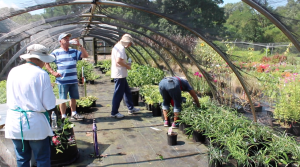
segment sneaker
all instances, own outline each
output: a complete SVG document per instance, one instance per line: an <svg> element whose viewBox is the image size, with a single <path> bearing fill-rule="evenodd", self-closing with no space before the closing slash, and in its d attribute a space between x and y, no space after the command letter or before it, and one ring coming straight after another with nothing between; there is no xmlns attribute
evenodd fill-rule
<svg viewBox="0 0 300 167"><path fill-rule="evenodd" d="M134 114L139 112L141 110L138 108L133 108L132 110L128 110L128 114Z"/></svg>
<svg viewBox="0 0 300 167"><path fill-rule="evenodd" d="M172 125L172 129L177 129L179 127L179 123L177 123L173 122Z"/></svg>
<svg viewBox="0 0 300 167"><path fill-rule="evenodd" d="M168 121L166 119L164 122L164 126L167 127L169 126Z"/></svg>
<svg viewBox="0 0 300 167"><path fill-rule="evenodd" d="M118 113L114 115L111 115L111 117L119 118L123 118L125 116L119 113Z"/></svg>
<svg viewBox="0 0 300 167"><path fill-rule="evenodd" d="M75 114L70 118L73 119L77 119L75 120L82 119L85 117L79 114Z"/></svg>

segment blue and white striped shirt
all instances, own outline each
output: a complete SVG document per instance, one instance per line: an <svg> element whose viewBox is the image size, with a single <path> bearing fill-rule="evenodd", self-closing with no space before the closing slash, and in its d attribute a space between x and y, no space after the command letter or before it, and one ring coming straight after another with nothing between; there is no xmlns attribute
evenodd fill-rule
<svg viewBox="0 0 300 167"><path fill-rule="evenodd" d="M81 51L77 51L79 50L69 48L69 50L67 51L65 51L61 48L54 50L51 54L55 56L55 62L57 66L57 72L61 74L62 76L63 77L56 78L56 83L59 84L71 84L78 83L77 74L77 69L76 67L77 61L82 59L81 56Z"/></svg>

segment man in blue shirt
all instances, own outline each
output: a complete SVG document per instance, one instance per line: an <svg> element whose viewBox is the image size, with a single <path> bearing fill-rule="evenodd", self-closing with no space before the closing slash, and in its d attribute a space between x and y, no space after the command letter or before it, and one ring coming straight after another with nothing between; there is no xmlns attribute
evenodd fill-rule
<svg viewBox="0 0 300 167"><path fill-rule="evenodd" d="M49 72L56 77L56 83L58 84L59 92L59 99L67 99L68 92L71 100L70 105L72 113L72 117L70 118L77 119L82 119L83 117L76 112L76 99L79 99L77 72L76 65L78 61L88 57L88 53L82 46L76 38L71 41L76 41L74 45L79 46L80 50L73 49L69 48L70 44L69 42L71 35L67 33L63 33L59 35L58 40L60 43L60 48L55 50L50 54L55 56L55 61L54 61L57 66L57 71L54 71L47 62L45 66ZM62 118L66 118L66 104L60 104L60 109Z"/></svg>

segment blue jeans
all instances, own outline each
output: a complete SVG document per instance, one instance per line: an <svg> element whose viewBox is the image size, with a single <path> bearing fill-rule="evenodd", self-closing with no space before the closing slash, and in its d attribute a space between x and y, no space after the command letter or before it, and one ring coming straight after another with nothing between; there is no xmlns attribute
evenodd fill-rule
<svg viewBox="0 0 300 167"><path fill-rule="evenodd" d="M169 110L170 108L171 99L173 99L174 103L174 112L180 112L181 110L181 104L182 102L180 85L179 81L176 79L169 78L165 78L159 82L159 91L163 98L162 109L165 110Z"/></svg>
<svg viewBox="0 0 300 167"><path fill-rule="evenodd" d="M23 145L22 144L22 140L16 139L12 139L13 142L16 155L17 163L18 167L30 167L31 153L32 151L36 160L37 164L38 167L49 167L51 166L51 162L50 155L51 155L50 148L50 142L49 137L44 138L46 139L40 140L24 140L24 152L22 152Z"/></svg>
<svg viewBox="0 0 300 167"><path fill-rule="evenodd" d="M132 110L134 107L132 100L132 96L131 91L127 82L126 78L116 78L114 79L115 85L115 89L112 102L112 108L111 115L115 115L115 114L119 113L118 110L123 97L124 95L124 99L127 106L129 110Z"/></svg>
<svg viewBox="0 0 300 167"><path fill-rule="evenodd" d="M58 84L59 92L59 98L62 99L68 99L68 96L67 96L69 92L70 99L79 99L78 83L77 85L77 83L75 84Z"/></svg>

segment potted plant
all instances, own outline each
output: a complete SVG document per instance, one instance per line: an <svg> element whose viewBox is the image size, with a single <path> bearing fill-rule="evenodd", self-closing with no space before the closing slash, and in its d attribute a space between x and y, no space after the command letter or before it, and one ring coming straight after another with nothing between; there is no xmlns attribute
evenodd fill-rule
<svg viewBox="0 0 300 167"><path fill-rule="evenodd" d="M58 166L69 164L73 162L78 158L79 154L77 147L77 146L73 129L74 125L75 126L71 121L70 123L69 118L65 118L63 122L61 122L60 118L58 121L58 127L62 127L62 128L55 131L54 134L55 134L52 138L53 145L52 143L51 148L51 164L54 165L60 165Z"/></svg>
<svg viewBox="0 0 300 167"><path fill-rule="evenodd" d="M111 60L109 59L110 60L105 60L101 61L100 69L104 75L107 71L109 71L111 67Z"/></svg>
<svg viewBox="0 0 300 167"><path fill-rule="evenodd" d="M87 80L88 80L90 84L94 84L94 81L99 78L101 77L94 72L92 72L87 76Z"/></svg>
<svg viewBox="0 0 300 167"><path fill-rule="evenodd" d="M208 148L209 162L209 167L222 167L222 163L225 162L226 158L224 158L223 153L222 155L223 151L221 149L213 147L211 144Z"/></svg>
<svg viewBox="0 0 300 167"><path fill-rule="evenodd" d="M92 103L91 107L96 107L96 101L99 99L95 96L89 95L91 96L87 96L88 99L92 101Z"/></svg>
<svg viewBox="0 0 300 167"><path fill-rule="evenodd" d="M81 97L80 99L76 100L77 106L78 107L80 108L77 108L83 112L88 112L90 107L92 106L93 102L94 101L87 97Z"/></svg>

